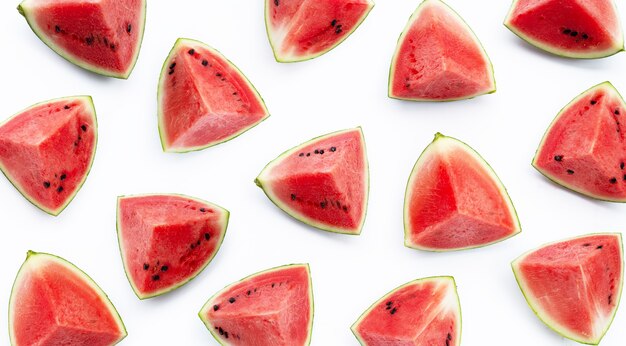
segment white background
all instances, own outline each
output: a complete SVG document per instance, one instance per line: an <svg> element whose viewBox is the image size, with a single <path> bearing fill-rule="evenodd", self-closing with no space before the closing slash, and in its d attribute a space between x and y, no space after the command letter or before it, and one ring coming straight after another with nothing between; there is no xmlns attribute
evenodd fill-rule
<svg viewBox="0 0 626 346"><path fill-rule="evenodd" d="M494 63L498 92L472 100L450 103L411 103L386 98L389 63L399 35L420 0L380 0L358 31L338 48L317 59L297 64L276 64L266 37L261 0L218 1L214 0L158 1L149 2L146 33L138 63L129 81L105 78L83 71L59 57L38 40L15 9L16 1L0 2L1 77L0 120L36 102L66 95L89 94L94 97L99 119L99 145L92 173L72 204L56 219L31 206L4 177L0 181L0 344L8 344L6 312L13 279L28 249L58 254L85 270L108 293L124 320L130 334L121 345L197 345L216 344L196 315L206 299L224 286L257 271L287 263L306 262L311 263L315 300L313 345L358 345L348 328L368 306L390 290L410 280L433 275L454 275L457 281L463 312L463 345L575 345L546 328L526 305L510 270L510 262L520 254L543 243L592 232L625 231L626 206L587 199L551 184L531 167L530 162L543 133L557 112L577 94L598 83L610 79L620 91L626 92L626 53L595 61L574 61L547 55L525 44L502 25L510 1L476 0L472 1L448 0L476 32ZM406 181L416 159L436 131L465 140L490 162L508 189L521 218L523 233L499 244L476 250L441 254L416 251L403 247L402 207ZM177 37L195 38L216 47L242 69L264 97L272 117L236 140L201 152L181 155L161 153L156 120L156 86L163 61ZM230 227L220 252L206 270L191 283L168 295L140 302L133 293L123 272L115 230L115 200L119 194L174 192L196 196L224 206L232 212ZM294 221L274 206L252 182L263 166L283 151L315 136L361 124L367 141L371 172L371 190L368 217L361 236L355 237L321 232ZM626 310L623 306L601 345L610 346L624 345L626 338Z"/></svg>

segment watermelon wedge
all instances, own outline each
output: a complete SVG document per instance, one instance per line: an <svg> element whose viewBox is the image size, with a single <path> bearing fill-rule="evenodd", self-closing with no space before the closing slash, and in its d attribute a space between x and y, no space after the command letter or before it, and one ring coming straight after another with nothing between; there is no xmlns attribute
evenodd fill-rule
<svg viewBox="0 0 626 346"><path fill-rule="evenodd" d="M366 215L369 185L369 171L364 138L360 127L331 133L311 140L287 151L266 166L255 181L274 204L291 216L309 225L327 231L355 235L360 234Z"/></svg>
<svg viewBox="0 0 626 346"><path fill-rule="evenodd" d="M217 341L223 345L290 346L310 345L313 320L313 294L309 266L305 264L294 264L275 268L252 275L225 288L207 301L199 313L199 317Z"/></svg>
<svg viewBox="0 0 626 346"><path fill-rule="evenodd" d="M563 108L549 127L540 144L532 164L541 173L558 184L587 196L602 200L617 202L626 202L626 142L622 118L626 113L626 105L620 95L610 82L604 82L584 92Z"/></svg>
<svg viewBox="0 0 626 346"><path fill-rule="evenodd" d="M133 290L140 299L151 298L171 291L185 284L197 276L211 261L219 250L225 235L229 218L229 212L219 206L197 199L180 195L140 195L118 197L117 226L119 244L125 271Z"/></svg>
<svg viewBox="0 0 626 346"><path fill-rule="evenodd" d="M620 301L623 283L623 256L621 234L592 234L546 245L522 255L512 263L514 273L520 287L529 305L538 317L553 330L565 337L581 343L597 345L609 329L617 310Z"/></svg>
<svg viewBox="0 0 626 346"><path fill-rule="evenodd" d="M74 96L47 101L29 107L0 125L0 169L25 198L42 210L55 216L61 213L74 197L85 181L94 160L97 138L97 127L95 109L90 96Z"/></svg>
<svg viewBox="0 0 626 346"><path fill-rule="evenodd" d="M72 264L57 256L29 251L26 260L19 270L13 286L9 303L9 329L11 346L41 345L104 346L115 345L127 336L127 331L117 311L107 296L90 277Z"/></svg>
<svg viewBox="0 0 626 346"><path fill-rule="evenodd" d="M146 0L141 0L25 0L19 5L18 10L26 19L31 28L38 37L55 52L67 60L87 70L106 76L125 79L129 77L138 58L144 31L146 11Z"/></svg>
<svg viewBox="0 0 626 346"><path fill-rule="evenodd" d="M617 53L624 50L624 39L618 13L613 0L514 0L508 15L504 23L512 32L530 44L550 53L569 58L603 58Z"/></svg>
<svg viewBox="0 0 626 346"><path fill-rule="evenodd" d="M496 91L493 68L490 60L475 34L457 13L440 0L424 0L411 17L404 31L400 36L390 69L389 84L389 97L398 99L416 101L451 101L471 98Z"/></svg>
<svg viewBox="0 0 626 346"><path fill-rule="evenodd" d="M281 62L297 62L315 58L328 52L336 47L355 31L365 19L374 6L372 0L265 0L265 17L266 27L270 43L272 47L276 61Z"/></svg>
<svg viewBox="0 0 626 346"><path fill-rule="evenodd" d="M461 315L461 310L455 282L453 277L442 276L426 278L410 282L393 290L375 303L355 322L351 329L360 343L365 346L409 345L422 346L428 345L455 346L460 345L462 324Z"/></svg>
<svg viewBox="0 0 626 346"><path fill-rule="evenodd" d="M504 240L521 232L519 221L507 191L492 169L477 152L459 140L437 133L434 140L423 152L416 163L409 179L405 199L404 215L405 231L405 246L412 248L430 251L445 251L469 249L489 245Z"/></svg>
<svg viewBox="0 0 626 346"><path fill-rule="evenodd" d="M216 50L198 41L182 38L177 40L163 66L158 89L158 111L159 131L164 152L186 152L200 150L225 142L238 136L266 119L270 115L261 97L239 69Z"/></svg>

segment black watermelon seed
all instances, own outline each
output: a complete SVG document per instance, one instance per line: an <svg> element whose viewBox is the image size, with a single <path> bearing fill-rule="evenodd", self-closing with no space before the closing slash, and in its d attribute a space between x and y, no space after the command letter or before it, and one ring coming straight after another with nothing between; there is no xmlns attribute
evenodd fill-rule
<svg viewBox="0 0 626 346"><path fill-rule="evenodd" d="M599 250L603 248L603 245L600 245L595 248Z"/></svg>
<svg viewBox="0 0 626 346"><path fill-rule="evenodd" d="M222 77L222 74L218 72L217 74L216 72L216 76L218 77Z"/></svg>
<svg viewBox="0 0 626 346"><path fill-rule="evenodd" d="M144 263L143 268L144 270L148 270L150 266L149 265L148 263Z"/></svg>
<svg viewBox="0 0 626 346"><path fill-rule="evenodd" d="M274 288L275 287L275 283L272 283L271 287Z"/></svg>
<svg viewBox="0 0 626 346"><path fill-rule="evenodd" d="M251 290L248 290L247 293L247 295L251 295L252 291L251 293Z"/></svg>
<svg viewBox="0 0 626 346"><path fill-rule="evenodd" d="M116 45L115 44L111 44L110 46L111 50L115 50L116 49Z"/></svg>
<svg viewBox="0 0 626 346"><path fill-rule="evenodd" d="M69 105L65 105L64 108L65 110L69 110L70 108L70 106Z"/></svg>
<svg viewBox="0 0 626 346"><path fill-rule="evenodd" d="M204 208L200 208L199 211L203 213L207 212L206 211L206 209Z"/></svg>
<svg viewBox="0 0 626 346"><path fill-rule="evenodd" d="M335 152L337 150L336 147L331 147L330 150L331 152Z"/></svg>
<svg viewBox="0 0 626 346"><path fill-rule="evenodd" d="M388 306L392 305L394 303L391 301L389 301L385 304Z"/></svg>
<svg viewBox="0 0 626 346"><path fill-rule="evenodd" d="M452 336L449 332L447 335L447 339L450 340L452 340Z"/></svg>
<svg viewBox="0 0 626 346"><path fill-rule="evenodd" d="M214 305L213 308L214 312L215 311L219 310L219 306L218 305Z"/></svg>
<svg viewBox="0 0 626 346"><path fill-rule="evenodd" d="M87 130L87 126L85 125L81 125L81 130L84 132L88 131Z"/></svg>
<svg viewBox="0 0 626 346"><path fill-rule="evenodd" d="M592 245L590 243L586 243L582 245L584 246L582 247L588 247Z"/></svg>
<svg viewBox="0 0 626 346"><path fill-rule="evenodd" d="M208 62L206 59L202 61L202 65L205 66L209 65L208 64Z"/></svg>
<svg viewBox="0 0 626 346"><path fill-rule="evenodd" d="M446 346L450 346L450 340L446 339Z"/></svg>
<svg viewBox="0 0 626 346"><path fill-rule="evenodd" d="M62 181L66 179L66 174L61 174L60 179L61 181L62 179Z"/></svg>
<svg viewBox="0 0 626 346"><path fill-rule="evenodd" d="M205 233L204 236L205 240L208 240L206 241L210 240L210 236L211 237L209 233Z"/></svg>
<svg viewBox="0 0 626 346"><path fill-rule="evenodd" d="M51 186L50 182L46 181L43 183L43 186L47 189Z"/></svg>
<svg viewBox="0 0 626 346"><path fill-rule="evenodd" d="M229 298L229 303L233 304L234 302L235 304L236 300L234 297L230 297L232 298Z"/></svg>
<svg viewBox="0 0 626 346"><path fill-rule="evenodd" d="M614 113L616 115L620 115L620 111L619 110L615 110Z"/></svg>
<svg viewBox="0 0 626 346"><path fill-rule="evenodd" d="M190 49L188 52L189 55L194 55L195 54L195 50L194 49Z"/></svg>
<svg viewBox="0 0 626 346"><path fill-rule="evenodd" d="M320 151L316 149L314 152L315 154L319 154L320 152Z"/></svg>
<svg viewBox="0 0 626 346"><path fill-rule="evenodd" d="M224 332L224 336L227 340L229 337L229 333L228 332Z"/></svg>
<svg viewBox="0 0 626 346"><path fill-rule="evenodd" d="M556 155L554 158L555 161L560 162L563 160L563 155Z"/></svg>
<svg viewBox="0 0 626 346"><path fill-rule="evenodd" d="M291 200L294 201L296 200L297 196L295 194L291 194Z"/></svg>
<svg viewBox="0 0 626 346"><path fill-rule="evenodd" d="M153 275L152 278L153 281L158 281L160 280L160 276L158 275Z"/></svg>
<svg viewBox="0 0 626 346"><path fill-rule="evenodd" d="M392 307L391 306L387 306L386 309L386 310L390 310Z"/></svg>
<svg viewBox="0 0 626 346"><path fill-rule="evenodd" d="M161 271L165 272L168 271L169 267L165 265L161 267Z"/></svg>
<svg viewBox="0 0 626 346"><path fill-rule="evenodd" d="M94 37L90 36L90 37L85 38L85 40L87 44L88 45L92 45L94 41Z"/></svg>
<svg viewBox="0 0 626 346"><path fill-rule="evenodd" d="M311 157L309 156L312 154L308 153L306 155L307 157Z"/></svg>
<svg viewBox="0 0 626 346"><path fill-rule="evenodd" d="M303 157L304 155L304 153L301 153L300 152L299 157Z"/></svg>
<svg viewBox="0 0 626 346"><path fill-rule="evenodd" d="M57 189L58 194L59 193L63 192L64 189L63 186L59 186Z"/></svg>
<svg viewBox="0 0 626 346"><path fill-rule="evenodd" d="M274 2L275 6L279 6L280 3L279 0L274 0Z"/></svg>
<svg viewBox="0 0 626 346"><path fill-rule="evenodd" d="M612 295L611 293L608 297L608 304L611 305L612 303Z"/></svg>
<svg viewBox="0 0 626 346"><path fill-rule="evenodd" d="M169 71L169 75L171 75L175 72L174 71L173 69Z"/></svg>
<svg viewBox="0 0 626 346"><path fill-rule="evenodd" d="M196 246L195 243L190 245L191 249L195 249Z"/></svg>
<svg viewBox="0 0 626 346"><path fill-rule="evenodd" d="M595 100L591 100L590 104L591 102L591 105L593 105L597 104L597 101Z"/></svg>
<svg viewBox="0 0 626 346"><path fill-rule="evenodd" d="M564 29L563 32L563 34L570 34L571 33L571 29Z"/></svg>
<svg viewBox="0 0 626 346"><path fill-rule="evenodd" d="M129 23L127 26L126 30L128 34L129 33L130 34L132 30L132 25Z"/></svg>
<svg viewBox="0 0 626 346"><path fill-rule="evenodd" d="M620 168L623 170L625 167L625 163L623 162L620 163Z"/></svg>
<svg viewBox="0 0 626 346"><path fill-rule="evenodd" d="M55 25L55 31L56 33L60 33L61 32L61 28L57 25L56 27Z"/></svg>
<svg viewBox="0 0 626 346"><path fill-rule="evenodd" d="M390 312L391 315L395 314L397 312L397 308L393 308Z"/></svg>
<svg viewBox="0 0 626 346"><path fill-rule="evenodd" d="M609 180L611 184L616 184L617 182L617 178L614 177Z"/></svg>
<svg viewBox="0 0 626 346"><path fill-rule="evenodd" d="M320 150L320 154L322 155L326 152L324 150Z"/></svg>
<svg viewBox="0 0 626 346"><path fill-rule="evenodd" d="M201 240L199 240L196 242L196 246L199 246L201 244Z"/></svg>
<svg viewBox="0 0 626 346"><path fill-rule="evenodd" d="M325 201L323 202L321 202L320 205L322 209L325 209L327 206L327 202Z"/></svg>
<svg viewBox="0 0 626 346"><path fill-rule="evenodd" d="M574 37L578 35L578 32L576 31L572 31L570 34L570 36Z"/></svg>
<svg viewBox="0 0 626 346"><path fill-rule="evenodd" d="M626 175L624 175L623 180L625 180L626 182Z"/></svg>
<svg viewBox="0 0 626 346"><path fill-rule="evenodd" d="M585 40L586 40L590 37L585 33L583 33L581 37Z"/></svg>
<svg viewBox="0 0 626 346"><path fill-rule="evenodd" d="M337 22L336 18L335 20L334 18L331 22L331 26L334 27L336 26Z"/></svg>
<svg viewBox="0 0 626 346"><path fill-rule="evenodd" d="M169 69L174 69L176 65L175 61L174 63L172 63L169 67Z"/></svg>
<svg viewBox="0 0 626 346"><path fill-rule="evenodd" d="M573 175L575 172L573 170L569 169L568 168L567 172L569 175Z"/></svg>
<svg viewBox="0 0 626 346"><path fill-rule="evenodd" d="M220 335L224 335L224 331L220 326L218 330Z"/></svg>
<svg viewBox="0 0 626 346"><path fill-rule="evenodd" d="M342 208L344 212L348 212L348 207L347 206L343 206Z"/></svg>

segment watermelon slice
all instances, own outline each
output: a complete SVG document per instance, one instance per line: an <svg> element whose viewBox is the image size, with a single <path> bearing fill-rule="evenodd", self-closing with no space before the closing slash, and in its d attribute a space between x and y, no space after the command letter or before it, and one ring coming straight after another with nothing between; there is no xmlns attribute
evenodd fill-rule
<svg viewBox="0 0 626 346"><path fill-rule="evenodd" d="M365 346L408 345L429 345L456 346L460 345L462 324L461 317L461 310L455 282L453 277L431 277L410 282L393 290L375 303L355 322L351 329L361 344Z"/></svg>
<svg viewBox="0 0 626 346"><path fill-rule="evenodd" d="M626 141L622 119L626 113L626 105L617 91L608 81L591 88L577 97L559 113L546 132L533 161L533 166L548 178L567 188L593 198L617 202L626 202Z"/></svg>
<svg viewBox="0 0 626 346"><path fill-rule="evenodd" d="M624 39L618 14L613 0L514 0L509 13L504 23L511 31L527 42L543 50L561 56L573 58L600 58L609 56L624 50Z"/></svg>
<svg viewBox="0 0 626 346"><path fill-rule="evenodd" d="M90 96L77 96L52 100L34 105L9 119L0 126L0 169L17 189L33 204L49 214L58 215L69 204L85 181L94 160L97 138L97 127L95 109Z"/></svg>
<svg viewBox="0 0 626 346"><path fill-rule="evenodd" d="M369 186L369 172L364 138L360 127L329 134L316 138L289 150L267 165L257 178L255 182L278 207L293 217L316 228L332 232L356 235L360 234L365 218Z"/></svg>
<svg viewBox="0 0 626 346"><path fill-rule="evenodd" d="M597 345L609 329L618 307L620 301L623 283L623 255L621 234L593 234L546 245L523 255L511 263L514 273L520 287L529 305L540 319L551 328L563 336L581 343Z"/></svg>
<svg viewBox="0 0 626 346"><path fill-rule="evenodd" d="M449 101L472 98L481 95L495 92L496 88L492 64L478 39L469 27L456 12L439 0L424 0L413 14L400 38L392 61L389 80L389 97L414 101Z"/></svg>
<svg viewBox="0 0 626 346"><path fill-rule="evenodd" d="M336 47L355 31L365 19L374 6L372 0L265 0L265 19L268 36L277 62L297 62L312 59L324 54Z"/></svg>
<svg viewBox="0 0 626 346"><path fill-rule="evenodd" d="M141 299L151 298L171 291L185 284L197 276L211 261L219 250L225 235L229 217L228 211L216 205L197 199L180 195L139 195L141 196L118 197L117 224L119 244L126 274L136 295Z"/></svg>
<svg viewBox="0 0 626 346"><path fill-rule="evenodd" d="M292 346L308 345L310 343L313 320L313 296L310 272L308 264L293 264L267 270L248 277L225 288L209 299L199 313L199 317L218 342L223 345Z"/></svg>
<svg viewBox="0 0 626 346"><path fill-rule="evenodd" d="M9 329L11 345L17 346L28 345L78 345L101 346L114 345L126 337L127 333L124 325L117 311L107 296L91 278L72 264L61 258L49 254L37 253L30 251L25 262L21 267L14 282L9 304Z"/></svg>
<svg viewBox="0 0 626 346"><path fill-rule="evenodd" d="M405 245L412 248L431 251L441 251L460 250L490 245L518 234L521 230L518 218L507 191L492 169L477 152L461 141L437 133L433 142L427 147L419 158L410 176L406 192L404 212L405 234Z"/></svg>
<svg viewBox="0 0 626 346"><path fill-rule="evenodd" d="M146 9L146 0L24 0L18 7L19 12L24 16L34 33L47 45L53 50L67 60L85 69L102 75L124 79L128 78L133 69L138 57L144 32Z"/></svg>
<svg viewBox="0 0 626 346"><path fill-rule="evenodd" d="M188 39L178 39L164 63L158 87L158 111L159 129L163 149L168 152L185 152L199 150L233 139L266 119L269 115L263 100L241 71L216 50L200 42Z"/></svg>

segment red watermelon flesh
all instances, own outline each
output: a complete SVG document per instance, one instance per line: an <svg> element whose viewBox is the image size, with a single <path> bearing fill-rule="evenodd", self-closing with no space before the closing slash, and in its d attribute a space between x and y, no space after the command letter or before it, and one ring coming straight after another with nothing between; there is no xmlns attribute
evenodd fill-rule
<svg viewBox="0 0 626 346"><path fill-rule="evenodd" d="M626 142L622 117L626 116L626 105L617 91L610 83L605 82L586 91L577 97L560 112L545 134L533 161L533 166L548 178L565 187L591 197L609 201L626 202Z"/></svg>
<svg viewBox="0 0 626 346"><path fill-rule="evenodd" d="M489 93L494 93L496 89L492 66L488 56L475 35L459 15L440 0L425 0L414 12L399 39L390 70L389 85L389 96L393 98L416 101L449 101L470 98Z"/></svg>
<svg viewBox="0 0 626 346"><path fill-rule="evenodd" d="M266 25L270 42L274 52L275 57L278 62L294 62L312 59L326 53L334 48L354 32L367 16L375 4L369 0L266 0L265 9Z"/></svg>
<svg viewBox="0 0 626 346"><path fill-rule="evenodd" d="M244 75L235 66L216 50L200 42L188 39L178 39L164 64L159 83L158 106L159 129L164 150L171 152L184 152L203 149L229 140L243 133L267 118L269 114L261 97Z"/></svg>
<svg viewBox="0 0 626 346"><path fill-rule="evenodd" d="M306 345L310 343L313 319L313 297L309 267L307 264L295 264L271 269L255 274L225 288L207 301L199 313L199 316L207 328L221 345L285 346L295 346Z"/></svg>
<svg viewBox="0 0 626 346"><path fill-rule="evenodd" d="M309 141L286 152L266 166L256 180L257 184L277 206L295 218L314 227L333 232L359 235L365 219L369 182L368 166L364 139L360 128L356 128L332 133Z"/></svg>
<svg viewBox="0 0 626 346"><path fill-rule="evenodd" d="M40 253L29 252L27 259L20 269L14 284L9 304L9 323L10 341L13 346L42 345L104 346L116 344L127 336L126 330L120 317L105 293L83 272L70 263L56 256Z"/></svg>
<svg viewBox="0 0 626 346"><path fill-rule="evenodd" d="M139 196L122 197L118 198L118 238L125 271L133 289L140 299L149 298L169 292L185 284L198 275L211 261L217 253L225 235L229 217L229 211L210 203L189 197L176 195L143 195Z"/></svg>
<svg viewBox="0 0 626 346"><path fill-rule="evenodd" d="M610 327L620 301L623 282L623 255L621 234L594 234L550 244L521 256L512 263L514 273L527 302L541 320L564 337L586 344L598 344Z"/></svg>
<svg viewBox="0 0 626 346"><path fill-rule="evenodd" d="M405 201L405 244L409 247L423 250L438 251L460 250L493 244L513 236L521 231L517 215L506 190L492 169L475 151L465 144L453 138L437 134L434 141L427 147L416 163L408 183Z"/></svg>
<svg viewBox="0 0 626 346"><path fill-rule="evenodd" d="M34 105L9 119L0 126L0 168L18 190L33 204L50 214L57 215L70 203L86 179L94 158L97 139L97 128L95 110L91 98L87 96L78 96L53 100Z"/></svg>
<svg viewBox="0 0 626 346"><path fill-rule="evenodd" d="M18 9L25 17L32 29L42 41L57 53L74 64L96 73L117 78L128 78L134 66L138 56L143 36L146 10L146 0L66 0L62 1L48 0L25 0L20 5Z"/></svg>
<svg viewBox="0 0 626 346"><path fill-rule="evenodd" d="M624 49L624 39L618 15L613 0L514 0L510 11L505 21L505 25L513 32L529 43L548 52L566 57L579 58L599 58L615 54Z"/></svg>
<svg viewBox="0 0 626 346"><path fill-rule="evenodd" d="M365 346L384 346L388 345L417 346L429 345L454 346L460 345L461 333L461 311L455 283L453 277L433 277L418 280L408 283L394 290L383 297L367 310L352 327L353 332L361 344Z"/></svg>

